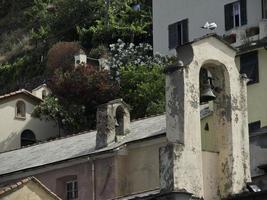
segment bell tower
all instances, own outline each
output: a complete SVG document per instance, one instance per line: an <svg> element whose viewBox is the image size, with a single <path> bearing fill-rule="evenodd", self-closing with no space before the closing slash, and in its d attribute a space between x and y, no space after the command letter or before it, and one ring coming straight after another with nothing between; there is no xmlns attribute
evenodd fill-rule
<svg viewBox="0 0 267 200"><path fill-rule="evenodd" d="M160 184L161 190L167 192L184 190L199 198L203 198L207 200L221 199L236 194L243 192L246 187L246 183L250 181L249 158L248 125L247 114L246 78L240 75L235 64L235 57L236 53L235 49L225 43L217 35L208 35L189 44L182 46L177 49L178 64L173 65L166 67L166 132L168 141L168 145L160 149ZM200 102L213 101L213 109L212 120L214 129L210 131L216 136L217 152L203 150L201 139L200 108ZM203 92L205 97L203 100Z"/></svg>

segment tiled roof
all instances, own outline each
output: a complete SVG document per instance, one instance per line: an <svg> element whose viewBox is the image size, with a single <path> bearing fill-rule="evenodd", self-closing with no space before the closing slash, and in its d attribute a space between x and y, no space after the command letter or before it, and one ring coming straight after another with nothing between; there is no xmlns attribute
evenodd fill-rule
<svg viewBox="0 0 267 200"><path fill-rule="evenodd" d="M42 189L43 189L51 196L55 199L58 200L60 200L60 198L55 194L51 191L45 186L37 179L34 177L29 177L24 179L8 185L0 187L0 198L15 191L19 189L29 182L32 181L39 185Z"/></svg>
<svg viewBox="0 0 267 200"><path fill-rule="evenodd" d="M0 101L2 100L16 95L23 94L33 99L38 101L42 101L43 100L39 98L34 95L30 92L24 89L23 89L13 92L0 96Z"/></svg>
<svg viewBox="0 0 267 200"><path fill-rule="evenodd" d="M164 136L166 131L166 120L165 115L161 115L142 119L137 121L131 122L130 127L131 130L129 134L125 136L122 140L110 144L106 147L98 150L95 149L96 145L96 131L87 132L80 134L59 139L52 141L39 144L20 149L15 150L3 153L0 154L0 183L1 181L1 176L7 175L16 172L29 169L36 168L43 166L52 164L85 156L95 155L100 153L116 151L120 147L129 143L138 141L161 135ZM208 116L208 113L206 109L201 110L201 118Z"/></svg>

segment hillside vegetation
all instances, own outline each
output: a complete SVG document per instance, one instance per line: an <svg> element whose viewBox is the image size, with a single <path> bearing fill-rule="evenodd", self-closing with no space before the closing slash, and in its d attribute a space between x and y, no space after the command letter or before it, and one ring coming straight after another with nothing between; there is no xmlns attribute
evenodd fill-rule
<svg viewBox="0 0 267 200"><path fill-rule="evenodd" d="M153 57L152 42L152 15L151 0L38 0L1 0L0 8L0 95L12 91L22 88L30 90L42 83L46 82L52 90L53 95L49 97L39 106L35 110L33 115L40 118L51 119L57 121L61 128L74 132L95 128L95 115L97 106L115 98L122 98L132 106L131 112L132 118L137 118L164 112L164 75L161 70L172 59L158 55ZM100 71L94 67L95 63L90 63L74 68L74 54L82 48L93 61L103 57L107 60L111 71Z"/></svg>
<svg viewBox="0 0 267 200"><path fill-rule="evenodd" d="M137 1L131 0L120 1L116 0L111 1L101 0L1 0L0 5L0 86L0 94L20 88L30 89L50 78L46 75L46 60L48 50L56 43L60 41L77 41L88 51L101 45L108 47L109 44L116 42L118 38L128 41L136 42L151 41L151 4L143 0L138 2L142 3L142 10L135 13L131 6Z"/></svg>

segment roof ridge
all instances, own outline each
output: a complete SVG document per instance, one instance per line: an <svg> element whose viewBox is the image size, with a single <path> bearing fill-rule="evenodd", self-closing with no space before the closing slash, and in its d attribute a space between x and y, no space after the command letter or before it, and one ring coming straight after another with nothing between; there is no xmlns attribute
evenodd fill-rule
<svg viewBox="0 0 267 200"><path fill-rule="evenodd" d="M12 92L1 95L0 96L0 100L5 98L10 97L15 95L25 93L23 94L28 95L33 98L43 101L43 100L38 97L34 95L29 91L23 88Z"/></svg>

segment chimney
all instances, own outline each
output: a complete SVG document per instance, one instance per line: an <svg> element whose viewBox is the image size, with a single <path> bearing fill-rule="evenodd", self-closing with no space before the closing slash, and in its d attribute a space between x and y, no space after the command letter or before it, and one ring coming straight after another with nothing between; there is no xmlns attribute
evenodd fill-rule
<svg viewBox="0 0 267 200"><path fill-rule="evenodd" d="M83 65L87 63L87 57L85 53L81 48L78 53L74 55L75 63L75 68L80 65Z"/></svg>
<svg viewBox="0 0 267 200"><path fill-rule="evenodd" d="M99 149L105 147L114 142L118 141L130 132L129 126L130 124L130 119L129 106L121 99L115 99L117 100L110 101L107 103L99 106L97 110L97 128L96 145L96 149Z"/></svg>

